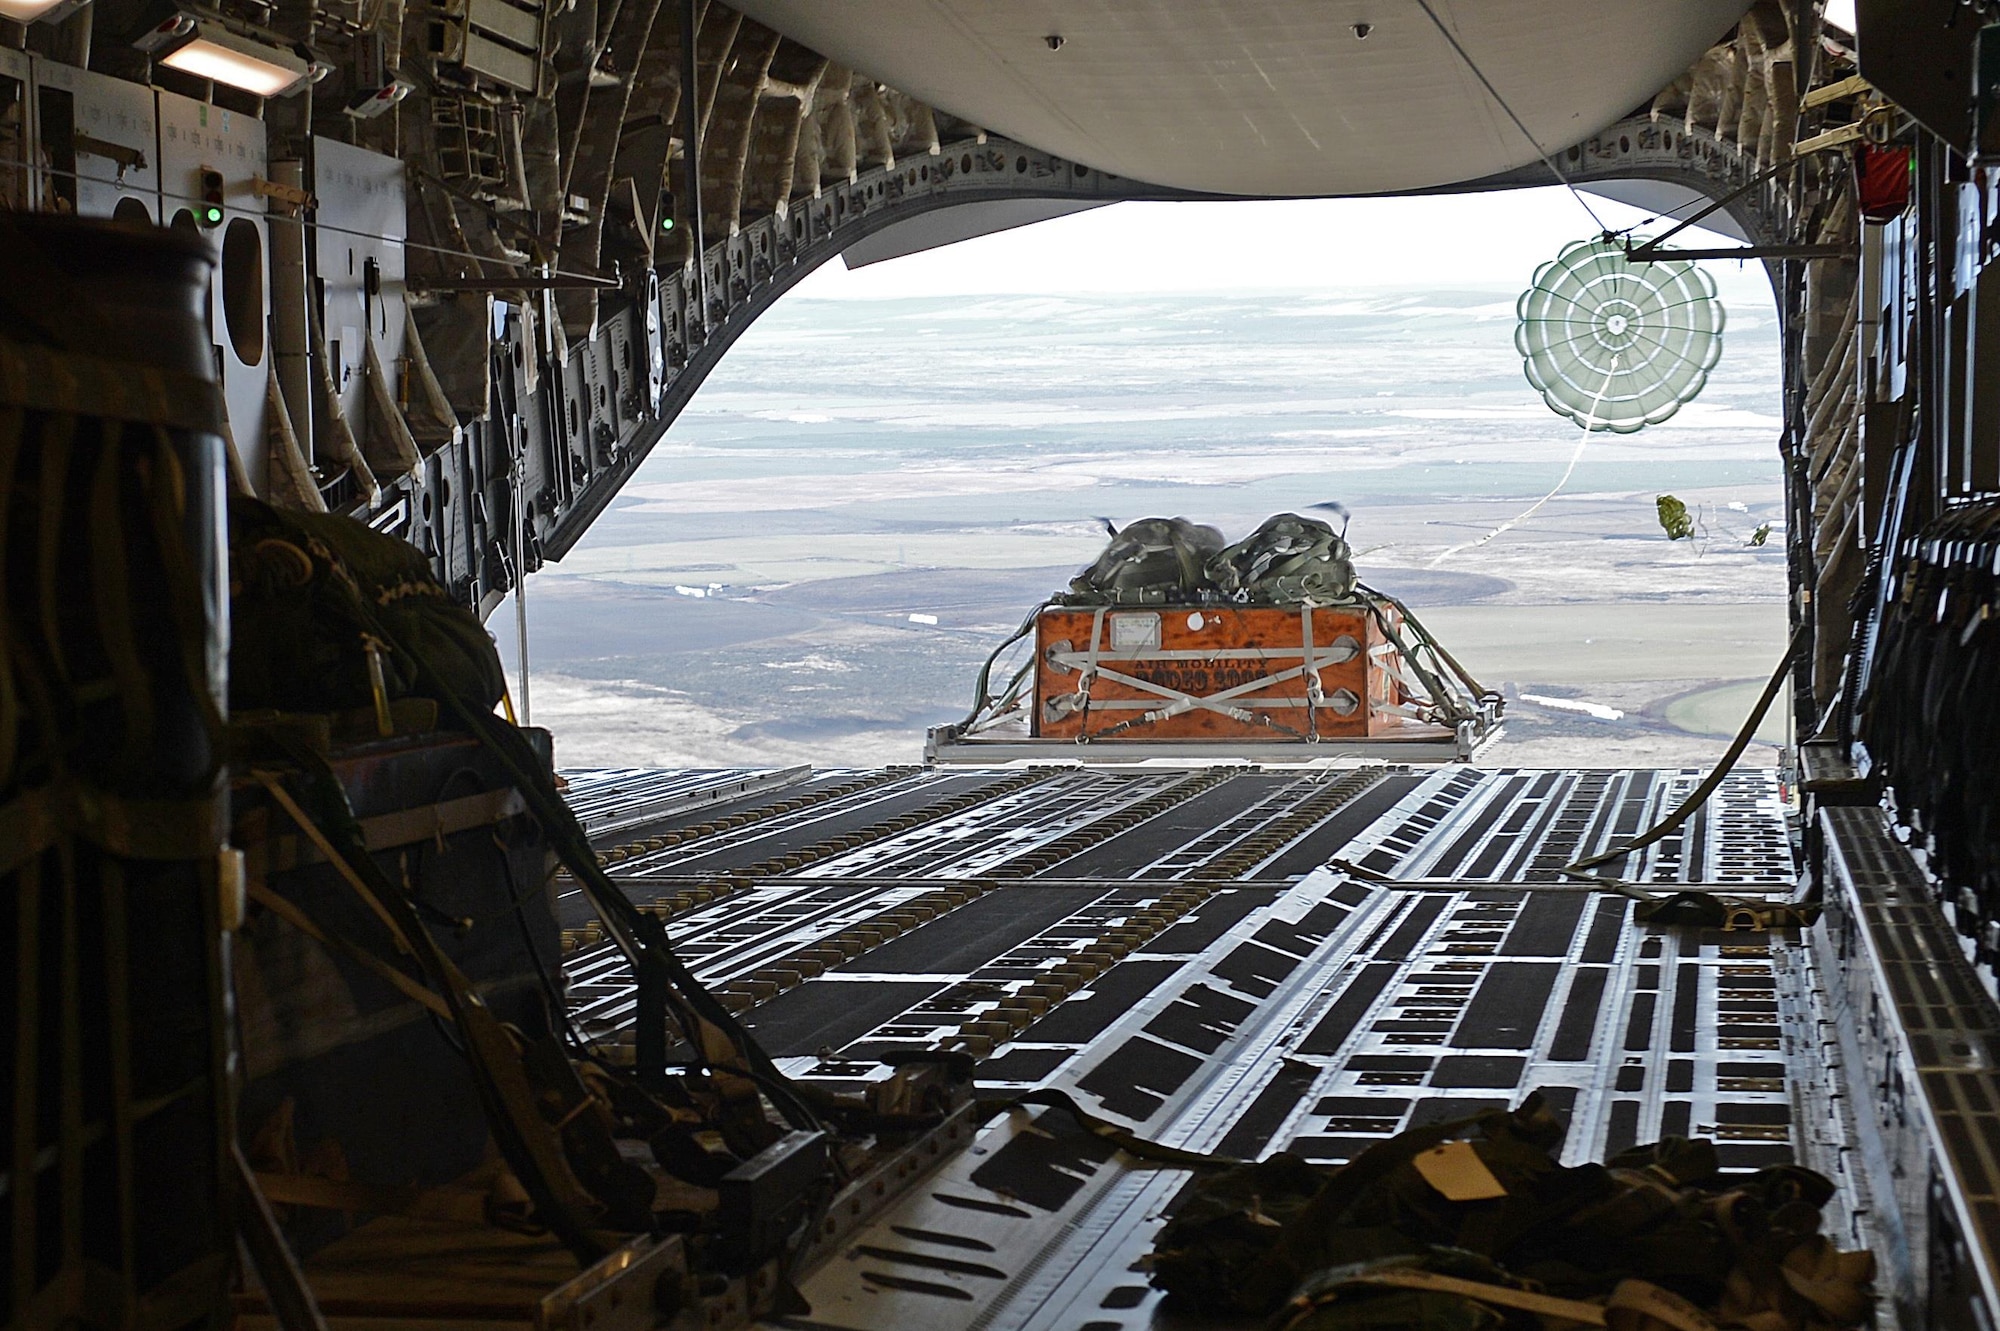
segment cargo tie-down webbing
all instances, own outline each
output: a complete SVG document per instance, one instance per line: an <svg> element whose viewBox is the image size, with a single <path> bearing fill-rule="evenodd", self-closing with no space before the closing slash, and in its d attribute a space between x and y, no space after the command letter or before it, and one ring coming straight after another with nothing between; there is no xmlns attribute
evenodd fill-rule
<svg viewBox="0 0 2000 1331"><path fill-rule="evenodd" d="M1319 742L1318 712L1324 701L1323 684L1315 654L1312 617L1313 607L1306 605L1300 609L1302 643L1304 654L1303 675L1307 705L1307 737L1310 742Z"/></svg>
<svg viewBox="0 0 2000 1331"><path fill-rule="evenodd" d="M1580 858L1563 868L1562 873L1596 882L1596 877L1583 871L1653 845L1680 828L1715 793L1747 748L1785 682L1787 673L1796 657L1810 641L1810 629L1802 623L1794 632L1782 657L1746 721L1709 774L1697 788L1665 818L1631 840L1596 854Z"/></svg>
<svg viewBox="0 0 2000 1331"><path fill-rule="evenodd" d="M391 984L435 1013L440 1009L457 1029L491 1132L510 1166L534 1200L537 1217L576 1255L609 1252L620 1240L605 1229L602 1208L575 1176L558 1137L546 1127L525 1067L512 1038L418 918L408 896L389 881L369 854L337 777L322 759L299 746L288 746L318 816L309 814L273 773L251 773L385 929L398 951L416 965L426 981L421 985L406 975ZM386 979L401 972L384 960L368 969Z"/></svg>
<svg viewBox="0 0 2000 1331"><path fill-rule="evenodd" d="M1087 678L1096 675L1167 700L1169 705L1114 724L1094 733L1088 731L1088 688L1084 690L1085 703L1083 725L1077 742L1108 738L1143 725L1154 724L1197 709L1211 711L1243 724L1259 724L1296 739L1316 741L1319 685L1311 631L1312 606L1301 609L1304 658L1300 665L1273 672L1209 695L1197 695L1102 665L1098 658L1098 627L1107 609L1096 610L1090 650L1086 655ZM1267 714L1231 705L1232 699L1303 676L1306 680L1310 734L1277 721Z"/></svg>
<svg viewBox="0 0 2000 1331"><path fill-rule="evenodd" d="M1093 613L1089 643L1076 694L1080 700L1078 744L1090 739L1089 722L1093 684L1099 673L1099 652L1108 607L1098 607Z"/></svg>

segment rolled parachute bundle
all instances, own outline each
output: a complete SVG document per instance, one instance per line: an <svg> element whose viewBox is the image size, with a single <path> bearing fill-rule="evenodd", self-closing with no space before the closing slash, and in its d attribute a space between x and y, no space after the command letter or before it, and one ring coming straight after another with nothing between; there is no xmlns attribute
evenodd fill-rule
<svg viewBox="0 0 2000 1331"><path fill-rule="evenodd" d="M1217 602L1265 606L1324 606L1350 601L1356 589L1356 576L1347 542L1328 522L1283 512L1266 519L1254 532L1231 546L1218 529L1178 517L1142 519L1116 531L1104 552L1070 582L1069 593L1059 599L1070 604L1152 605Z"/></svg>
<svg viewBox="0 0 2000 1331"><path fill-rule="evenodd" d="M1141 519L1115 532L1104 553L1070 582L1070 598L1080 603L1139 604L1169 604L1200 599L1208 589L1208 565L1227 543L1220 530L1179 517Z"/></svg>
<svg viewBox="0 0 2000 1331"><path fill-rule="evenodd" d="M1217 554L1208 565L1209 578L1224 597L1243 604L1328 606L1351 598L1357 581L1347 541L1326 522L1286 512L1267 519L1252 534Z"/></svg>

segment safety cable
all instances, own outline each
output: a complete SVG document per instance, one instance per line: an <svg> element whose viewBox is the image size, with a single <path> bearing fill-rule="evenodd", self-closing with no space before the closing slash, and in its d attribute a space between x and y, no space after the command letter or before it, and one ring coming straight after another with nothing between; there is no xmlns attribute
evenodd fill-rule
<svg viewBox="0 0 2000 1331"><path fill-rule="evenodd" d="M1568 189L1602 233L1610 234L1610 230L1587 201L1580 190L1570 181L1481 69L1433 9L1428 0L1416 0L1419 6L1451 47L1513 123L1557 180Z"/></svg>

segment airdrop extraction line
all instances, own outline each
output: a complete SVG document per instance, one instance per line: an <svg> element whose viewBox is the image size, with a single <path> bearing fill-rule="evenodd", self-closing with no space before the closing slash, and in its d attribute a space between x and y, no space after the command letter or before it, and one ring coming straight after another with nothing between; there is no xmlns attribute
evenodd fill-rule
<svg viewBox="0 0 2000 1331"><path fill-rule="evenodd" d="M1436 568L1452 555L1467 549L1481 547L1529 518L1564 489L1583 455L1591 433L1597 422L1597 410L1618 369L1621 353L1613 353L1603 384L1594 399L1588 416L1583 425L1583 433L1565 471L1554 487L1526 510L1496 527L1478 539L1449 548L1434 558L1428 567Z"/></svg>

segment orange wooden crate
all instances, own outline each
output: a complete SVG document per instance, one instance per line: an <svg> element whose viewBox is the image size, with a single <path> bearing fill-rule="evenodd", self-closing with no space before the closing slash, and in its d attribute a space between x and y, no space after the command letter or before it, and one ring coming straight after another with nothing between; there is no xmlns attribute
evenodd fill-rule
<svg viewBox="0 0 2000 1331"><path fill-rule="evenodd" d="M1388 640L1368 607L1279 609L1226 606L1047 608L1038 618L1034 736L1055 739L1294 741L1312 738L1362 738L1403 727L1403 718L1385 710L1403 702L1401 687L1374 650ZM1311 706L1304 668L1309 648L1320 680L1321 703ZM1395 622L1392 606L1381 610Z"/></svg>

